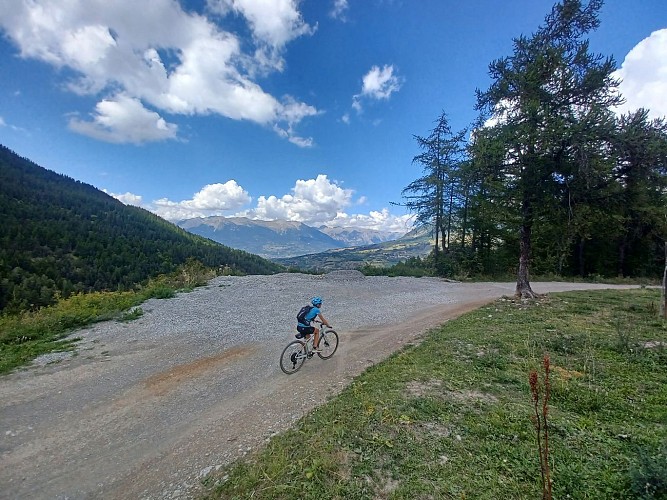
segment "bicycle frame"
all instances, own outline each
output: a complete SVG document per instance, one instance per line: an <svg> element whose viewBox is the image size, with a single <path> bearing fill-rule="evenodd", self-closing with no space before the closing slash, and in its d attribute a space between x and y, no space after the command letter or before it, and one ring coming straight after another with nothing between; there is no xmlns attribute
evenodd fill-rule
<svg viewBox="0 0 667 500"><path fill-rule="evenodd" d="M307 360L312 358L316 354L322 359L328 359L335 353L338 347L339 340L338 335L333 328L323 325L321 322L317 321L319 328L319 349L323 349L323 352L314 350L314 344L315 334L308 334L307 338L303 337L292 341L286 346L281 355L280 360L280 365L283 372L290 374L298 371L303 363Z"/></svg>
<svg viewBox="0 0 667 500"><path fill-rule="evenodd" d="M329 331L333 330L332 328L325 325L319 321L312 321L318 324L318 328L319 332L318 337L321 339L323 335ZM308 338L303 337L298 340L302 340L309 348L308 351L312 351L314 341L315 333L308 335Z"/></svg>

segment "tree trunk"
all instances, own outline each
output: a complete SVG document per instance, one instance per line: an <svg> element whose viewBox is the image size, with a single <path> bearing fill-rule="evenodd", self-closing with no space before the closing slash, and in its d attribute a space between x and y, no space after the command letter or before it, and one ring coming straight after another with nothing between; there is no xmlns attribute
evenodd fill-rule
<svg viewBox="0 0 667 500"><path fill-rule="evenodd" d="M517 276L517 281L515 295L518 298L535 298L536 294L532 290L529 280L529 271L531 247L531 227L527 224L522 224L520 232L520 249L519 266Z"/></svg>
<svg viewBox="0 0 667 500"><path fill-rule="evenodd" d="M585 276L585 271L584 250L585 240L580 237L577 250L578 270L579 276L584 279Z"/></svg>
<svg viewBox="0 0 667 500"><path fill-rule="evenodd" d="M463 210L463 214L461 228L461 251L465 250L466 246L467 225L468 215L468 205L469 197L466 191Z"/></svg>
<svg viewBox="0 0 667 500"><path fill-rule="evenodd" d="M626 254L627 242L627 237L624 236L622 241L619 246L618 257L618 265L617 274L620 278L624 276L624 271Z"/></svg>
<svg viewBox="0 0 667 500"><path fill-rule="evenodd" d="M529 282L529 270L531 255L531 244L533 215L532 206L532 202L528 194L524 194L524 199L522 203L522 221L520 231L520 247L519 266L517 276L517 282L515 294L516 298L535 298L537 295L533 292Z"/></svg>

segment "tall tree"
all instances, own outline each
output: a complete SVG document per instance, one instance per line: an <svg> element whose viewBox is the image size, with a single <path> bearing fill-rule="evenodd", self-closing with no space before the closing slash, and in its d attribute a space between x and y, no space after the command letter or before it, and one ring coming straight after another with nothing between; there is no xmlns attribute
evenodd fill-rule
<svg viewBox="0 0 667 500"><path fill-rule="evenodd" d="M431 226L435 234L435 250L436 258L441 249L443 253L449 251L454 224L460 186L458 171L464 159L465 149L464 140L466 129L454 134L448 122L446 114L442 111L428 137L414 136L422 152L413 158L413 162L421 166L423 175L408 185L401 193L406 201L405 206L416 215L416 225Z"/></svg>
<svg viewBox="0 0 667 500"><path fill-rule="evenodd" d="M468 196L466 200L467 222L470 228L470 247L474 268L469 268L470 271L487 275L504 275L511 266L509 257L512 263L516 262L516 257L507 255L507 249L512 247L512 243L518 241L514 235L518 233L517 201L512 196L516 189L511 184L512 178L505 175L505 154L503 144L490 134L484 126L484 120L481 116L473 126L474 132L469 143L469 161L464 164L463 176L464 184L468 191Z"/></svg>
<svg viewBox="0 0 667 500"><path fill-rule="evenodd" d="M529 278L533 228L541 213L560 190L560 183L570 176L584 177L590 174L594 159L605 155L600 143L608 136L614 120L610 107L622 102L616 90L618 83L610 76L616 68L613 59L590 53L588 41L584 37L599 26L598 12L602 6L602 0L592 0L585 6L580 0L563 0L555 5L542 26L530 37L522 36L514 40L513 55L491 62L489 72L493 82L487 91L477 91L477 107L493 116L497 123L479 132L503 144L504 150L503 175L514 192L508 195L515 198L520 219L519 234L519 262L517 275L516 296L534 297Z"/></svg>
<svg viewBox="0 0 667 500"><path fill-rule="evenodd" d="M655 260L661 254L663 243L667 238L667 122L663 119L649 120L647 110L642 109L619 117L613 150L617 163L614 173L615 184L619 187L618 206L618 218L623 224L617 240L618 250L618 274L622 276L630 274L641 266L650 266L654 272L657 267Z"/></svg>
<svg viewBox="0 0 667 500"><path fill-rule="evenodd" d="M667 241L665 241L664 246L664 266L662 282L662 286L661 295L662 297L660 309L660 313L661 317L667 319Z"/></svg>

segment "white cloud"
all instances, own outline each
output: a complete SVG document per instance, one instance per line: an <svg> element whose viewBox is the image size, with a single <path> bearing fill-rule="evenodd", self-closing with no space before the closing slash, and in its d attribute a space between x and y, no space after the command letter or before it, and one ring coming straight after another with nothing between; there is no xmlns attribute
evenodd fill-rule
<svg viewBox="0 0 667 500"><path fill-rule="evenodd" d="M184 114L217 114L235 120L246 120L269 126L277 125L288 132L288 139L296 135L291 131L303 118L318 114L316 109L289 96L280 100L263 90L253 79L254 74L282 68L280 58L285 45L296 37L312 32L312 28L304 22L294 0L283 0L267 3L260 0L220 0L216 3L243 14L254 34L255 51L250 43L250 53L244 53L241 46L248 47L236 34L225 31L209 17L182 9L179 3L172 0L154 0L141 6L141 13L137 16L137 3L129 0L66 0L34 0L30 2L4 2L0 28L18 48L22 57L36 59L59 68L69 68L70 79L64 87L81 95L92 95L100 98L93 122L73 122L74 130L105 140L137 143L176 137L172 128L157 129L157 133L137 134L145 124L146 113L130 114L123 123L116 122L112 130L105 127L109 104L119 100L114 96L122 95L144 107L150 106L160 113ZM129 122L133 116L139 120L138 124Z"/></svg>
<svg viewBox="0 0 667 500"><path fill-rule="evenodd" d="M336 182L331 180L324 174L319 174L315 179L297 180L290 193L279 197L272 195L258 197L254 208L244 210L240 209L252 201L250 195L234 180L205 186L189 200L175 201L164 198L148 203L143 203L142 196L130 193L121 194L107 193L125 203L140 206L172 222L191 218L213 216L240 216L261 220L286 220L302 222L315 228L323 225L365 229L373 229L385 232L405 233L411 228L411 215L395 216L385 208L380 211L372 211L368 214L347 214L344 210L352 204L353 190L343 188ZM361 205L367 200L362 195L356 203Z"/></svg>
<svg viewBox="0 0 667 500"><path fill-rule="evenodd" d="M210 10L224 15L231 11L239 13L246 18L255 38L259 41L275 48L281 48L290 41L303 35L313 33L315 29L306 24L298 10L298 1L292 0L208 0L207 4Z"/></svg>
<svg viewBox="0 0 667 500"><path fill-rule="evenodd" d="M313 138L304 138L297 135L294 130L296 125L304 118L310 116L315 116L321 113L314 107L296 101L292 98L288 96L283 99L283 105L281 113L281 118L284 125L278 124L274 125L274 130L282 137L286 138L291 142L303 148L312 147L314 143Z"/></svg>
<svg viewBox="0 0 667 500"><path fill-rule="evenodd" d="M77 117L70 118L69 128L81 134L100 140L113 143L133 143L138 144L142 143L176 138L178 127L174 124L168 123L158 114L145 108L138 99L123 95L119 95L111 99L102 101L97 104L91 121L82 120Z"/></svg>
<svg viewBox="0 0 667 500"><path fill-rule="evenodd" d="M123 194L118 194L110 192L105 189L101 190L115 198L127 205L132 205L142 207L143 203L142 196L133 194L134 193L127 192Z"/></svg>
<svg viewBox="0 0 667 500"><path fill-rule="evenodd" d="M308 148L313 146L313 139L311 138L304 138L296 136L291 136L289 139L290 142L300 147L304 148Z"/></svg>
<svg viewBox="0 0 667 500"><path fill-rule="evenodd" d="M386 100L390 98L392 94L400 90L403 82L402 78L394 74L394 65L385 65L382 69L378 66L373 66L369 72L362 78L362 86L361 93L353 96L352 106L359 114L362 110L362 100L366 99L379 100Z"/></svg>
<svg viewBox="0 0 667 500"><path fill-rule="evenodd" d="M330 17L344 21L346 20L345 14L349 8L348 0L334 0L332 8L330 12Z"/></svg>
<svg viewBox="0 0 667 500"><path fill-rule="evenodd" d="M211 184L206 186L194 195L193 199L189 201L183 202L184 205L196 209L222 211L226 211L235 210L246 204L251 202L251 198L247 192L234 180L230 180L223 184L221 183Z"/></svg>
<svg viewBox="0 0 667 500"><path fill-rule="evenodd" d="M0 116L0 127L7 127L12 130L18 132L23 132L21 133L27 132L26 130L22 128L6 122L3 117Z"/></svg>
<svg viewBox="0 0 667 500"><path fill-rule="evenodd" d="M231 13L239 14L245 18L252 33L256 48L252 60L251 73L260 73L273 70L283 71L284 67L282 52L286 44L300 36L313 34L317 28L309 26L303 19L298 9L299 0L207 0L207 7L209 11L224 17Z"/></svg>
<svg viewBox="0 0 667 500"><path fill-rule="evenodd" d="M392 73L395 71L393 65L390 66L386 65L381 69L377 66L373 66L371 70L363 77L362 95L369 96L376 99L388 99L392 94L400 89L401 85L400 79Z"/></svg>
<svg viewBox="0 0 667 500"><path fill-rule="evenodd" d="M337 217L327 223L328 226L333 227L339 226L348 228L367 229L404 234L412 228L412 222L413 216L408 214L400 216L393 215L385 207L380 211L371 211L368 215L360 214L348 215L344 213L339 213Z"/></svg>
<svg viewBox="0 0 667 500"><path fill-rule="evenodd" d="M193 218L220 215L228 215L252 201L248 193L234 180L230 180L225 183L218 183L206 185L190 199L176 202L163 197L150 203L144 203L142 196L128 192L124 194L116 194L103 189L103 191L126 204L138 206L150 211L163 218L170 221L176 221Z"/></svg>
<svg viewBox="0 0 667 500"><path fill-rule="evenodd" d="M219 215L228 215L252 201L248 193L234 180L230 180L225 183L218 183L206 185L189 200L184 200L177 202L164 198L153 201L150 205L143 207L168 220L175 221L192 218Z"/></svg>
<svg viewBox="0 0 667 500"><path fill-rule="evenodd" d="M622 80L619 90L626 99L626 103L617 110L622 113L635 110L642 107L650 110L650 117L655 118L667 116L667 29L662 29L652 33L651 35L640 42L627 54L620 69L615 72L613 76Z"/></svg>
<svg viewBox="0 0 667 500"><path fill-rule="evenodd" d="M332 182L325 174L319 174L316 179L302 180L297 180L291 194L287 194L279 198L273 195L269 196L260 196L257 201L257 207L242 214L252 218L266 220L289 220L302 222L311 225L318 225L334 219L340 211L351 203L353 191L339 186L336 182Z"/></svg>

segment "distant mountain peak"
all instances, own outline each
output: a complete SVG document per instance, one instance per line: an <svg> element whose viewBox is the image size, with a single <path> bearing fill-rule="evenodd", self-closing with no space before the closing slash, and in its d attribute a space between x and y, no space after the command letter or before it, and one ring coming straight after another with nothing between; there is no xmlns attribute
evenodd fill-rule
<svg viewBox="0 0 667 500"><path fill-rule="evenodd" d="M340 242L321 232L317 229L296 221L278 220L274 221L256 220L243 217L208 217L180 221L178 225L189 232L203 236L228 246L250 252L267 258L288 257L323 251L344 246Z"/></svg>

